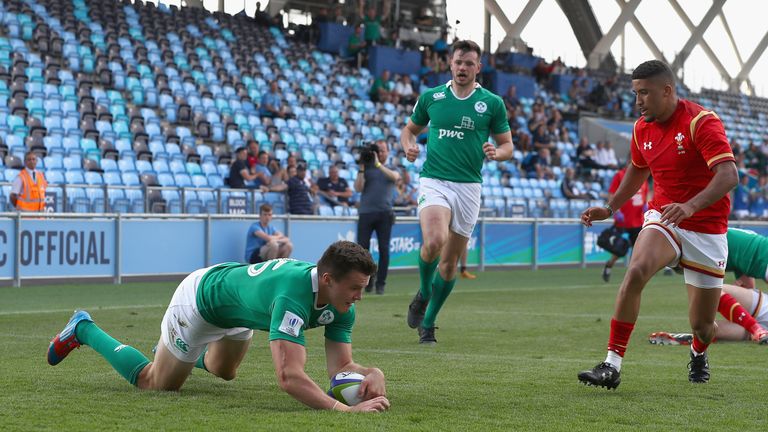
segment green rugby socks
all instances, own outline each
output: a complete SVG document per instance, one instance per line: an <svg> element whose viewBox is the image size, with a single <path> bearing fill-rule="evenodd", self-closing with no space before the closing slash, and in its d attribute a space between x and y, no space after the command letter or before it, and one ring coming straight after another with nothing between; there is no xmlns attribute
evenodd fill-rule
<svg viewBox="0 0 768 432"><path fill-rule="evenodd" d="M433 289L433 294L428 304L424 318L421 325L422 328L430 328L435 326L436 317L455 285L456 281L455 277L449 281L445 281L439 273L435 274Z"/></svg>
<svg viewBox="0 0 768 432"><path fill-rule="evenodd" d="M137 384L138 377L140 373L150 362L143 354L131 346L125 345L115 339L98 327L95 323L88 321L83 321L77 325L75 332L77 340L82 344L89 346L106 359L115 370L129 382L133 385Z"/></svg>
<svg viewBox="0 0 768 432"><path fill-rule="evenodd" d="M439 261L439 257L430 263L425 262L419 253L418 263L420 279L420 292L423 300L429 300L432 295L432 289L433 281L435 278L435 274Z"/></svg>

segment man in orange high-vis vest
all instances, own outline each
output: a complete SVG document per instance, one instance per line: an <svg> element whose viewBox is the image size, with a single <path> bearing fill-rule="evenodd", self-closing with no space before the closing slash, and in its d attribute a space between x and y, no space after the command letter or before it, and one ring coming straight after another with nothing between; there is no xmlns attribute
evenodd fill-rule
<svg viewBox="0 0 768 432"><path fill-rule="evenodd" d="M11 190L10 199L11 203L18 210L24 212L40 212L44 211L45 205L45 191L47 187L47 182L42 172L36 170L37 160L36 154L28 151L25 155L25 168L13 181Z"/></svg>

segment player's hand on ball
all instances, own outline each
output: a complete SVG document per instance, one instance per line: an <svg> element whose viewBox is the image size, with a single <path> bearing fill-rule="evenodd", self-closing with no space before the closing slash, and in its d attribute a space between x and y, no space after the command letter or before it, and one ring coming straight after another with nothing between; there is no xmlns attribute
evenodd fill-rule
<svg viewBox="0 0 768 432"><path fill-rule="evenodd" d="M358 393L358 396L364 400L375 398L381 396L386 396L386 392L385 379L383 373L377 369L367 375L360 385Z"/></svg>
<svg viewBox="0 0 768 432"><path fill-rule="evenodd" d="M420 151L418 144L415 144L407 149L406 152L406 158L409 162L413 162L418 158Z"/></svg>
<svg viewBox="0 0 768 432"><path fill-rule="evenodd" d="M487 142L483 144L483 151L488 159L491 160L496 160L496 147L492 144L488 142Z"/></svg>
<svg viewBox="0 0 768 432"><path fill-rule="evenodd" d="M350 408L350 412L382 412L390 408L390 403L387 398L383 396L380 396L375 398L365 401L351 407Z"/></svg>
<svg viewBox="0 0 768 432"><path fill-rule="evenodd" d="M582 213L581 218L582 223L586 226L592 226L592 222L607 219L610 215L609 209L602 207L589 207Z"/></svg>

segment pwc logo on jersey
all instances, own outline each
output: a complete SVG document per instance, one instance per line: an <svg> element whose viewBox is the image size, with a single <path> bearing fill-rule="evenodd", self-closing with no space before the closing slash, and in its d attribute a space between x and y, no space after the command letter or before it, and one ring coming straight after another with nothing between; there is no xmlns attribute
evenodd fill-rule
<svg viewBox="0 0 768 432"><path fill-rule="evenodd" d="M318 318L317 322L321 325L325 325L329 324L333 321L335 317L333 312L330 310L324 310Z"/></svg>
<svg viewBox="0 0 768 432"><path fill-rule="evenodd" d="M278 329L279 331L297 338L304 323L304 321L300 317L290 311L286 311L280 326Z"/></svg>

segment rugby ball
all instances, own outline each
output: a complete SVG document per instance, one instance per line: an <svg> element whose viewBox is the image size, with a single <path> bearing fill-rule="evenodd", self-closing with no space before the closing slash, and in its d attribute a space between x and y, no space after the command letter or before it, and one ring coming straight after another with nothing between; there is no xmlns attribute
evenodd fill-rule
<svg viewBox="0 0 768 432"><path fill-rule="evenodd" d="M365 376L354 372L345 371L337 374L331 379L328 395L337 400L349 406L356 405L364 400L358 396L359 387Z"/></svg>

